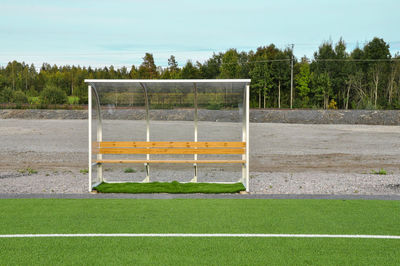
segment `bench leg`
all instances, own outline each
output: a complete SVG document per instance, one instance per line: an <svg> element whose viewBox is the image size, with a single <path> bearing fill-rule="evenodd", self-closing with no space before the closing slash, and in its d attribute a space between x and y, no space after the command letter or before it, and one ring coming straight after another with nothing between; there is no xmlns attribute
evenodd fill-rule
<svg viewBox="0 0 400 266"><path fill-rule="evenodd" d="M97 178L98 182L103 182L104 180L103 181L102 165L103 164L99 163L97 165Z"/></svg>
<svg viewBox="0 0 400 266"><path fill-rule="evenodd" d="M242 167L242 178L237 182L240 182L244 184L246 184L246 166L243 162Z"/></svg>
<svg viewBox="0 0 400 266"><path fill-rule="evenodd" d="M145 165L146 176L145 178L142 182L146 183L149 182L150 182L149 175L149 164L147 163L143 164Z"/></svg>
<svg viewBox="0 0 400 266"><path fill-rule="evenodd" d="M197 171L198 167L197 169L197 164L194 164L194 176L192 180L190 182L198 183L197 182Z"/></svg>

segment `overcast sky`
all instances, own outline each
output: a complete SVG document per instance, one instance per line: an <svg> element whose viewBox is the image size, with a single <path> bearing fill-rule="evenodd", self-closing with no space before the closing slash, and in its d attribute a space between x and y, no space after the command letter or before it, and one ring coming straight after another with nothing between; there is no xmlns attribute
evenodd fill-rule
<svg viewBox="0 0 400 266"><path fill-rule="evenodd" d="M280 48L295 43L295 54L298 58L306 54L309 58L323 41L332 40L334 44L342 36L351 51L358 43L361 47L375 36L382 38L390 44L392 54L400 51L399 20L400 0L300 0L282 0L278 1L254 0L204 0L200 1L166 0L98 0L94 1L74 0L57 1L53 0L0 0L0 65L4 66L7 62L15 59L40 66L44 62L59 64L75 64L97 66L113 65L118 67L122 66L139 65L145 52L153 53L157 65L167 66L167 60L171 54L175 55L181 67L189 59L203 61L211 55L232 48L245 51L273 43Z"/></svg>

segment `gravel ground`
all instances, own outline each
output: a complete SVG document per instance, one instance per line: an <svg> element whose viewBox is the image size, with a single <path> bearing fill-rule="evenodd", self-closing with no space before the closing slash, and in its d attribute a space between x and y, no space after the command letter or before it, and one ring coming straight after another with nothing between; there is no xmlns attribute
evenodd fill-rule
<svg viewBox="0 0 400 266"><path fill-rule="evenodd" d="M400 195L400 133L400 126L340 125L319 125L264 123L251 123L250 128L250 182L251 192L255 194L299 194L352 195ZM0 193L84 193L88 190L87 175L79 171L87 168L87 120L46 120L0 119ZM169 126L168 122L158 121L152 124L152 139L163 140L173 139L186 140L192 137L192 124L185 122L174 122L175 126ZM219 123L218 129L213 122L201 122L200 127L199 138L205 140L236 140L241 132L235 123ZM139 134L139 139L143 137L144 132L142 122L117 120L104 121L108 127L104 132L106 138L123 140L127 132ZM151 170L151 180L165 180L169 175L180 181L189 181L193 172L190 167L182 171L175 167L165 166L153 166ZM200 181L229 179L236 181L241 175L230 167L209 166L201 169ZM144 174L142 166L134 166L135 173L125 174L122 168L105 167L105 174L118 178L128 177L132 180L141 180ZM387 171L387 175L370 174L372 170L378 170L382 168ZM31 168L39 172L29 174L27 168Z"/></svg>
<svg viewBox="0 0 400 266"><path fill-rule="evenodd" d="M343 124L390 125L400 125L400 110L302 110L296 109L292 110L284 109L250 109L250 122L261 123L284 123L307 124ZM0 111L0 119L87 119L87 110L62 110L40 109L4 109ZM169 110L150 110L149 114L151 119L156 120L193 121L194 110L188 109L171 109ZM145 118L145 109L136 109L112 108L112 109L102 109L102 117L105 119L138 120ZM208 121L216 121L233 122L237 120L239 116L237 111L227 110L210 110L198 109L199 120Z"/></svg>

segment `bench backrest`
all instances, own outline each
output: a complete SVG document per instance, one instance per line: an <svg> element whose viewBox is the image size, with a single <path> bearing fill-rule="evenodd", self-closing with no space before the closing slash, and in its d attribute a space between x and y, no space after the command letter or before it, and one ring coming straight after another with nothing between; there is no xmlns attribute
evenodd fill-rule
<svg viewBox="0 0 400 266"><path fill-rule="evenodd" d="M101 154L245 154L246 142L143 142L137 141L109 142L104 141L94 143L94 152Z"/></svg>

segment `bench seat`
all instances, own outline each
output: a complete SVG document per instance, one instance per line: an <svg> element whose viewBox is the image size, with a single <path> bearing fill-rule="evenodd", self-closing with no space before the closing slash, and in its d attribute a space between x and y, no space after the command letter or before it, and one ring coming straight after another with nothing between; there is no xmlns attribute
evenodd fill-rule
<svg viewBox="0 0 400 266"><path fill-rule="evenodd" d="M246 162L245 160L155 160L110 160L106 159L108 160L96 160L96 163L147 163L188 163L192 164L193 163L202 164L211 163L209 164L220 163L225 163L223 164L230 163L242 163L242 164Z"/></svg>
<svg viewBox="0 0 400 266"><path fill-rule="evenodd" d="M134 142L130 141L110 142L103 141L93 143L93 152L99 155L106 154L146 154L148 155L147 159L103 159L101 156L97 158L96 163L100 164L109 163L142 163L146 164L157 163L183 163L204 164L208 163L212 164L217 163L236 163L245 164L246 162L243 157L245 154L246 142L156 142L146 142L140 141ZM194 155L194 159L149 159L149 156L154 154L177 154ZM242 155L242 159L197 159L197 154L228 155Z"/></svg>

